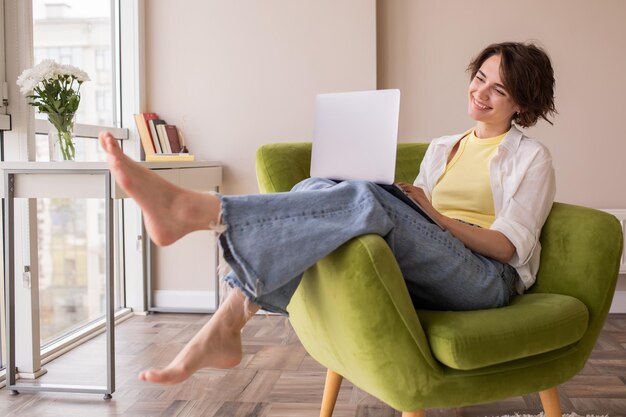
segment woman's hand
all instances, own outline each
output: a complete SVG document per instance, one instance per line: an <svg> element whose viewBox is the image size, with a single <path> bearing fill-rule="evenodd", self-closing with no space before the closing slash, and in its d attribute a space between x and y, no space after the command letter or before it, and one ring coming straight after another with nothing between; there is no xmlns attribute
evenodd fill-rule
<svg viewBox="0 0 626 417"><path fill-rule="evenodd" d="M397 185L410 197L418 203L426 212L431 218L436 219L439 224L462 242L465 246L474 251L497 260L503 263L509 262L512 258L515 252L515 247L507 237L499 231L471 226L446 216L440 213L435 209L422 188L406 183L398 183Z"/></svg>
<svg viewBox="0 0 626 417"><path fill-rule="evenodd" d="M422 188L414 186L414 185L408 183L402 182L397 183L397 184L405 193L418 201L420 201L418 199L426 198L425 194Z"/></svg>
<svg viewBox="0 0 626 417"><path fill-rule="evenodd" d="M439 221L443 216L435 209L422 188L414 186L414 185L402 182L396 184L405 192L405 194L419 204L430 217Z"/></svg>

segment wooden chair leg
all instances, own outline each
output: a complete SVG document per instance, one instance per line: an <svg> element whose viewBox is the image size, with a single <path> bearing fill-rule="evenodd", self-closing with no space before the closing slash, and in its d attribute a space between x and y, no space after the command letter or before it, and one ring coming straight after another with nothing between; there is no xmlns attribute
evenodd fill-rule
<svg viewBox="0 0 626 417"><path fill-rule="evenodd" d="M557 389L558 388L555 387L542 391L539 393L546 417L562 417L559 398Z"/></svg>
<svg viewBox="0 0 626 417"><path fill-rule="evenodd" d="M423 410L418 410L410 412L404 412L402 413L402 417L424 417L425 415L425 410L421 409Z"/></svg>
<svg viewBox="0 0 626 417"><path fill-rule="evenodd" d="M333 412L336 402L340 388L343 377L330 369L328 369L325 384L322 401L322 404L320 413L320 417L332 417Z"/></svg>

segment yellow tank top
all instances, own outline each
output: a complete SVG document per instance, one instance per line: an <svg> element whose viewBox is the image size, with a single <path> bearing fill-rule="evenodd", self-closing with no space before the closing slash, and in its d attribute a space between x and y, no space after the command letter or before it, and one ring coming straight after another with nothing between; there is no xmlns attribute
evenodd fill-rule
<svg viewBox="0 0 626 417"><path fill-rule="evenodd" d="M469 135L462 139L454 157L447 165L445 171L435 186L432 193L432 203L435 209L447 216L486 228L489 228L495 219L495 212L490 177L489 164L492 157L496 154L498 146L505 137L506 133L496 137L483 139L476 138L473 130Z"/></svg>

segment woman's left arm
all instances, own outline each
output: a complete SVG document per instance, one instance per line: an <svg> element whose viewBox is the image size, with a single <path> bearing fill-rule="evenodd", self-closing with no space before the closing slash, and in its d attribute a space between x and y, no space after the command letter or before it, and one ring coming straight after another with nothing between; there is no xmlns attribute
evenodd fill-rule
<svg viewBox="0 0 626 417"><path fill-rule="evenodd" d="M458 221L440 214L441 219L439 221L442 226L463 243L468 248L475 252L506 264L510 261L515 253L516 249L512 242L501 232L499 231L472 226Z"/></svg>
<svg viewBox="0 0 626 417"><path fill-rule="evenodd" d="M468 248L477 253L491 258L503 263L508 263L515 253L515 247L509 239L502 233L498 231L476 227L463 223L442 214L435 209L427 198L423 189L407 183L399 183L398 185L426 211L430 216L438 221L440 225L463 243Z"/></svg>

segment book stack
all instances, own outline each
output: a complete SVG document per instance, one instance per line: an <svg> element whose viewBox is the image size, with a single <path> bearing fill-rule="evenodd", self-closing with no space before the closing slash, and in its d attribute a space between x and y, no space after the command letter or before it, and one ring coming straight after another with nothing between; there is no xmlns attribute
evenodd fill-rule
<svg viewBox="0 0 626 417"><path fill-rule="evenodd" d="M155 113L141 113L134 115L135 120L142 145L147 161L194 161L195 157L188 152L183 135L175 125L168 124Z"/></svg>

